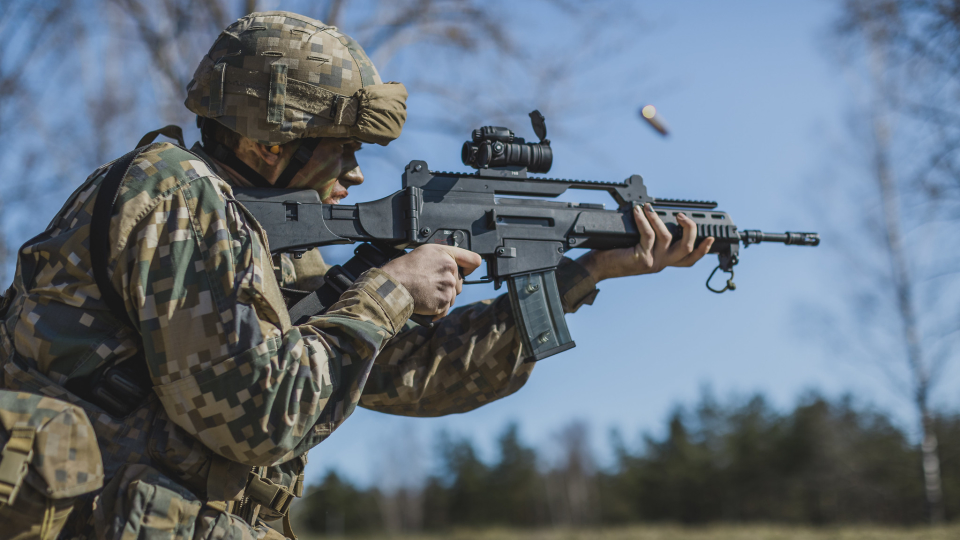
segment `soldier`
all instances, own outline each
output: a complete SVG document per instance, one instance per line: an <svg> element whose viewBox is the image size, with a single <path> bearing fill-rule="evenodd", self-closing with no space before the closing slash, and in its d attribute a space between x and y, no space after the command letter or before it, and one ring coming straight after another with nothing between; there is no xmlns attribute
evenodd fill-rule
<svg viewBox="0 0 960 540"><path fill-rule="evenodd" d="M316 249L299 259L271 258L265 233L232 196L232 186L293 187L316 189L325 203L338 203L363 177L354 155L364 142L385 145L399 135L406 116L404 86L380 81L377 71L356 41L319 21L287 12L252 13L226 28L203 59L188 87L186 106L198 115L203 140L189 151L166 142L143 148L125 174L109 214L106 261L110 281L98 289L90 251L95 202L112 164L97 169L70 198L45 231L21 247L15 280L0 327L0 359L4 387L59 398L85 408L97 432L107 484L97 498L89 497L71 519L63 536L113 538L159 535L178 538L249 538L280 537L259 520L286 516L290 501L301 493L307 451L330 435L358 405L383 412L414 416L434 416L467 411L516 391L528 378L534 365L518 363L520 348L507 295L448 311L463 286L457 266L469 273L481 263L478 255L454 247L422 246L382 267L365 272L328 312L292 327L279 286L315 289L327 268ZM695 225L683 217L684 241L671 245L670 233L649 206L634 213L643 239L635 248L589 253L577 261L565 259L556 274L567 313L594 300L598 280L694 264L710 249L712 238L694 250ZM442 316L431 329L406 322L413 313ZM110 296L121 302L118 312L110 311Z"/></svg>

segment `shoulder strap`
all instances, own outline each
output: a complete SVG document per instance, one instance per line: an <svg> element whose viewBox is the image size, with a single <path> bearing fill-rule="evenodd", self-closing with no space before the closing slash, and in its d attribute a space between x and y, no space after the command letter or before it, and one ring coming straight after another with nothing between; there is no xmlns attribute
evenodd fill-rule
<svg viewBox="0 0 960 540"><path fill-rule="evenodd" d="M137 148L143 147L153 142L159 135L163 135L168 138L175 140L181 148L186 148L182 130L178 125L171 124L145 134L137 144Z"/></svg>
<svg viewBox="0 0 960 540"><path fill-rule="evenodd" d="M117 319L131 328L135 328L127 312L122 296L113 286L109 278L108 269L110 250L109 234L111 218L121 184L134 162L158 133L169 136L177 134L168 127L147 134L141 142L147 141L144 145L130 152L114 162L100 186L94 206L90 227L90 250L91 264L95 281L103 299ZM127 415L145 401L152 392L152 385L145 361L136 357L116 365L106 365L87 376L73 378L64 386L83 399L99 406L113 416L119 418Z"/></svg>
<svg viewBox="0 0 960 540"><path fill-rule="evenodd" d="M6 318L6 315L12 301L14 295L14 291L12 286L3 293L0 293L0 321Z"/></svg>
<svg viewBox="0 0 960 540"><path fill-rule="evenodd" d="M102 298L117 318L125 324L133 326L125 307L122 297L112 286L108 273L108 267L110 251L109 236L111 218L121 184L136 159L158 135L164 135L177 140L183 150L201 159L182 146L183 140L182 131L178 126L169 125L146 134L141 140L139 146L114 162L100 186L94 206L90 227L90 251L93 274Z"/></svg>
<svg viewBox="0 0 960 540"><path fill-rule="evenodd" d="M90 226L90 251L93 274L102 298L120 322L133 326L126 309L122 296L113 287L108 274L108 267L110 251L109 234L111 217L121 184L133 162L145 149L141 147L134 150L121 157L112 165L100 186L95 203Z"/></svg>

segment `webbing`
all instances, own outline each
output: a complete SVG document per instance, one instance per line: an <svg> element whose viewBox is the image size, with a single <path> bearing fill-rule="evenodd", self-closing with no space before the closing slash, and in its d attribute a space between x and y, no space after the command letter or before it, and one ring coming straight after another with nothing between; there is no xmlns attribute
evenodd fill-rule
<svg viewBox="0 0 960 540"><path fill-rule="evenodd" d="M0 455L0 504L13 504L28 470L28 466L33 457L33 445L36 434L36 428L23 424L17 424L11 430L10 437Z"/></svg>

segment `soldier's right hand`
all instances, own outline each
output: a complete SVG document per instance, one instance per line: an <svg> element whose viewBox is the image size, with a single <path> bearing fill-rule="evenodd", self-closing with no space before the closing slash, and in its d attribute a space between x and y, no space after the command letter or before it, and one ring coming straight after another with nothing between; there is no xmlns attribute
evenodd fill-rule
<svg viewBox="0 0 960 540"><path fill-rule="evenodd" d="M458 268L463 268L463 276L471 274L483 261L477 253L451 246L427 244L419 247L407 254L387 263L381 268L404 286L414 299L414 313L431 316L444 316L454 303L456 296L462 291L463 279Z"/></svg>

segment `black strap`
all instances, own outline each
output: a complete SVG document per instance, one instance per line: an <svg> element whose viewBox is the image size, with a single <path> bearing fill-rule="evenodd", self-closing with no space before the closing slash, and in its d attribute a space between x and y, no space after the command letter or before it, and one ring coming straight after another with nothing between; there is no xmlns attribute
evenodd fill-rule
<svg viewBox="0 0 960 540"><path fill-rule="evenodd" d="M109 278L108 269L110 252L109 233L112 214L122 181L126 176L134 160L143 152L144 148L139 147L114 162L100 186L95 203L90 226L90 251L93 274L102 298L118 320L131 327L135 327L129 317L122 297L113 286Z"/></svg>
<svg viewBox="0 0 960 540"><path fill-rule="evenodd" d="M122 323L136 330L130 318L121 294L113 286L108 273L110 250L110 224L114 208L122 183L133 163L159 133L182 142L182 132L178 126L167 126L146 134L142 140L143 145L123 156L113 163L99 187L90 224L90 253L93 275L102 298L116 318ZM119 364L105 365L86 376L72 378L64 387L83 399L99 406L115 417L124 417L143 403L152 392L152 383L141 348L141 352Z"/></svg>
<svg viewBox="0 0 960 540"><path fill-rule="evenodd" d="M183 147L182 129L175 125L170 125L150 132L143 136L137 148L123 156L113 163L99 188L93 211L90 227L90 251L93 274L102 298L117 318L122 322L133 327L121 295L113 287L109 277L108 269L110 252L109 235L111 218L121 185L135 160L158 135L163 135L178 141L182 149L201 160L203 159Z"/></svg>
<svg viewBox="0 0 960 540"><path fill-rule="evenodd" d="M230 149L218 141L204 140L203 143L204 150L215 159L231 168L237 173L256 187L263 188L269 188L274 187L263 176L244 162Z"/></svg>
<svg viewBox="0 0 960 540"><path fill-rule="evenodd" d="M292 179L312 157L314 151L320 142L321 138L306 138L301 140L301 144L289 163L275 182L274 187L283 189L288 187Z"/></svg>
<svg viewBox="0 0 960 540"><path fill-rule="evenodd" d="M289 308L290 319L293 325L303 325L309 318L323 313L339 300L340 296L355 282L362 273L372 268L382 266L391 260L404 254L404 251L387 246L374 246L368 243L363 243L356 249L354 257L342 265L337 265L330 268L325 275L323 285L316 290L308 294Z"/></svg>
<svg viewBox="0 0 960 540"><path fill-rule="evenodd" d="M185 144L182 130L179 126L171 124L145 134L135 147L140 148L152 143L159 135L163 135L171 139L176 140L179 146L185 148Z"/></svg>
<svg viewBox="0 0 960 540"><path fill-rule="evenodd" d="M379 268L388 262L405 254L404 250L385 245L375 246L365 242L357 248L353 257L344 264L331 267L325 275L323 285L315 291L308 293L301 291L284 290L285 295L289 294L299 298L288 310L292 324L297 325L305 324L311 317L322 314L337 302L342 294L356 281L363 272L375 267ZM429 328L434 325L431 317L414 314L409 318L416 323Z"/></svg>
<svg viewBox="0 0 960 540"><path fill-rule="evenodd" d="M12 302L14 291L12 287L4 293L0 293L0 321L6 318L6 315Z"/></svg>

